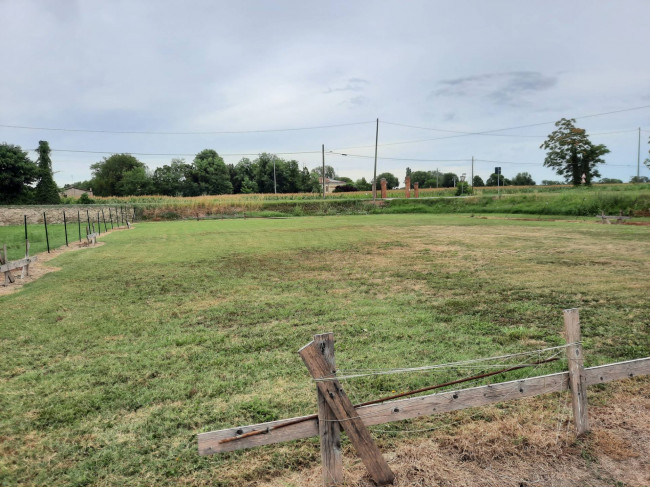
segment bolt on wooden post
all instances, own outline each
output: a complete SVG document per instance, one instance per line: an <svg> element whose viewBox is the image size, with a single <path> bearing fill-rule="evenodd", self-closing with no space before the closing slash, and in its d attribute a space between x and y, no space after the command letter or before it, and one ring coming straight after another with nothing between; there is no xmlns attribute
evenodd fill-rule
<svg viewBox="0 0 650 487"><path fill-rule="evenodd" d="M579 309L570 309L564 310L564 328L566 341L569 345L566 349L566 354L568 362L569 374L569 385L572 397L572 404L576 433L579 436L589 431L589 425L587 407L587 382L584 368L582 347L580 343L581 339L581 335L579 317Z"/></svg>

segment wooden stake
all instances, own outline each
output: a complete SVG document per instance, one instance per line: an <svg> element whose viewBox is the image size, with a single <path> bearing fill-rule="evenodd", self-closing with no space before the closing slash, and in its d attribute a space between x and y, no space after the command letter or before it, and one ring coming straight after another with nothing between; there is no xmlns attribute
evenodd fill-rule
<svg viewBox="0 0 650 487"><path fill-rule="evenodd" d="M343 484L342 458L340 432L340 426L320 389L317 389L318 395L318 404L319 432L321 448L321 454L323 473L323 486L329 486ZM314 336L314 342L321 350L324 358L330 367L331 373L335 373L334 342L333 333L327 333Z"/></svg>
<svg viewBox="0 0 650 487"><path fill-rule="evenodd" d="M569 372L569 385L572 396L572 402L576 434L579 436L589 431L589 425L587 409L587 384L584 369L582 347L580 343L581 335L579 317L579 309L570 309L564 310L564 319L565 337L568 343L573 345L568 346L566 350Z"/></svg>
<svg viewBox="0 0 650 487"><path fill-rule="evenodd" d="M21 276L22 280L23 279L29 275L29 263L28 263L23 266ZM28 240L26 238L26 248L25 259L29 259L29 251L30 245Z"/></svg>
<svg viewBox="0 0 650 487"><path fill-rule="evenodd" d="M371 436L369 431L353 406L337 379L325 381L316 381L317 386L334 414L347 434L364 464L376 484L383 485L393 483L394 475ZM319 346L312 341L298 352L313 378L319 379L333 376L332 371Z"/></svg>
<svg viewBox="0 0 650 487"><path fill-rule="evenodd" d="M9 284L10 283L14 283L15 279L12 274L10 270L8 270L4 273L5 275L5 286ZM4 258L2 264L8 264L9 262L6 243L5 245L4 243L3 250L3 254Z"/></svg>

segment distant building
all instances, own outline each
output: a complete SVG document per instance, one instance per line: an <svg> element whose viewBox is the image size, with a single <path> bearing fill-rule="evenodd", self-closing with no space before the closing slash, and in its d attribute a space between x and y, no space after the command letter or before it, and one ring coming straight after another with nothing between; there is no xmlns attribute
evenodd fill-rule
<svg viewBox="0 0 650 487"><path fill-rule="evenodd" d="M69 197L73 198L78 199L82 194L87 193L88 197L92 199L93 195L92 189L88 190L84 190L75 188L66 188L61 194L61 196L65 197Z"/></svg>
<svg viewBox="0 0 650 487"><path fill-rule="evenodd" d="M332 193L337 186L341 186L347 184L345 181L335 180L336 179L325 178L325 192L328 193ZM321 190L322 192L322 186L323 184L322 177L319 177L319 182Z"/></svg>

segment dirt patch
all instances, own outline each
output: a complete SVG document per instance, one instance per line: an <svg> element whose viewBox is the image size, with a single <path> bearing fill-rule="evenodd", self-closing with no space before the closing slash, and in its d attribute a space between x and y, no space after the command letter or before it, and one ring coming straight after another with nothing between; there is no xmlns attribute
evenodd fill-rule
<svg viewBox="0 0 650 487"><path fill-rule="evenodd" d="M398 441L392 449L383 447L384 456L396 475L395 486L458 486L477 487L526 486L583 486L602 487L616 485L641 487L650 485L650 378L611 383L605 392L589 390L591 395L605 395L607 399L598 397L594 403L605 402L605 405L592 406L589 411L592 430L585 438L576 440L571 432L572 424L565 412L563 421L555 415L557 398L545 396L506 407L506 413L496 407L481 408L482 420L461 420L461 426L439 430L429 438ZM374 485L351 448L347 447L344 456L345 486L368 487ZM248 485L295 486L322 486L320 466L267 482L255 482Z"/></svg>
<svg viewBox="0 0 650 487"><path fill-rule="evenodd" d="M37 261L29 265L29 275L24 278L20 277L23 268L17 268L11 272L16 281L6 286L0 284L0 296L7 295L19 291L26 284L32 282L49 273L60 270L60 268L47 265L46 263L64 253L74 251L97 247L105 245L105 243L98 240L95 245L89 245L87 241L77 242L71 242L68 247L64 246L56 249L51 249L50 253L46 252L35 254ZM118 228L102 233L102 236L118 231L127 230L126 228ZM0 283L4 283L4 273L0 277Z"/></svg>

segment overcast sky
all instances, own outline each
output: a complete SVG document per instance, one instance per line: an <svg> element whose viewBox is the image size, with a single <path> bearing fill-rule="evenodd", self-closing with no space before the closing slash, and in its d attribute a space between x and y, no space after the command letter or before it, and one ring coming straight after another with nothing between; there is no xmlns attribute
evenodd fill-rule
<svg viewBox="0 0 650 487"><path fill-rule="evenodd" d="M0 140L33 150L40 140L49 140L58 184L90 178L89 166L107 154L74 151L186 154L186 161L203 148L216 149L228 163L237 163L242 153L314 151L307 154L284 155L312 168L321 162L320 148L349 155L326 154L326 159L342 176L372 178L376 118L380 119L378 172L391 171L403 181L405 168L450 170L471 175L470 157L476 157L475 173L486 178L498 164L507 178L526 170L537 180L560 179L542 165L545 153L538 147L553 129L551 124L498 132L494 135L459 136L452 131L479 132L650 105L650 65L648 61L650 1L596 1L337 1L321 2L289 1L64 1L0 0L0 61L0 125L115 131L182 132L246 131L354 124L336 127L278 132L184 135L91 133L0 128ZM586 129L595 143L605 143L611 150L602 176L627 180L636 173L638 128L642 128L641 160L649 156L650 112L648 108L577 120L577 125ZM138 155L151 169L170 162L172 155ZM432 128L440 131L406 127L385 122ZM641 175L650 175L642 164Z"/></svg>

